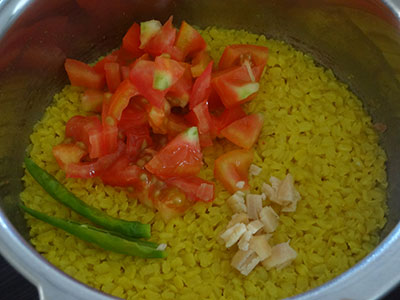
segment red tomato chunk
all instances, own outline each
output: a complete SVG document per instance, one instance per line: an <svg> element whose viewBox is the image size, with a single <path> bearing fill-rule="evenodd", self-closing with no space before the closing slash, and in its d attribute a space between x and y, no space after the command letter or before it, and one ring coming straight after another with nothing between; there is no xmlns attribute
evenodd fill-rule
<svg viewBox="0 0 400 300"><path fill-rule="evenodd" d="M252 148L257 141L264 121L260 114L247 114L241 105L257 96L260 80L267 62L268 48L252 45L229 45L224 51L217 65L208 53L206 42L196 29L183 20L178 31L174 26L172 16L163 24L156 20L132 24L122 40L122 46L97 62L94 66L72 59L66 59L65 68L71 85L82 87L81 108L88 116L74 116L66 123L65 142L53 148L53 153L59 165L66 173L66 177L85 178L98 177L107 185L133 188L132 195L145 204L158 210L165 221L181 215L197 201L212 202L215 197L215 182L202 179L198 175L203 166L202 148L213 146L216 138L224 138L244 149L231 151L222 155L215 161L214 172L215 178L230 192L248 189L247 173L253 158Z"/></svg>

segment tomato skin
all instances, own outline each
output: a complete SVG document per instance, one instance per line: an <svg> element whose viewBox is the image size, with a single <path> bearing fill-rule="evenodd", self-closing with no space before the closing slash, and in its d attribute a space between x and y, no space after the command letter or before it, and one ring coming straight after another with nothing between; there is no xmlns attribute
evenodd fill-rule
<svg viewBox="0 0 400 300"><path fill-rule="evenodd" d="M123 38L122 44L122 48L126 50L136 57L138 57L143 54L143 50L139 48L140 44L140 26L138 23L134 23L129 29Z"/></svg>
<svg viewBox="0 0 400 300"><path fill-rule="evenodd" d="M257 140L262 128L263 122L263 116L260 114L253 114L244 117L240 119L233 122L220 131L222 136L223 136L233 143L238 146L246 149L250 149L254 144Z"/></svg>
<svg viewBox="0 0 400 300"><path fill-rule="evenodd" d="M114 62L108 62L104 64L104 69L107 86L110 92L114 93L117 89L121 82L121 77L120 66L118 63Z"/></svg>
<svg viewBox="0 0 400 300"><path fill-rule="evenodd" d="M104 97L104 92L99 90L90 89L86 89L83 94L81 98L81 109L85 111L98 112L98 113L102 111L102 105Z"/></svg>
<svg viewBox="0 0 400 300"><path fill-rule="evenodd" d="M67 144L60 144L53 147L52 152L58 164L61 168L61 169L65 169L65 166L71 163L79 163L82 158L86 155L87 155L87 151L78 146L78 145L74 143L71 143Z"/></svg>
<svg viewBox="0 0 400 300"><path fill-rule="evenodd" d="M211 61L207 66L202 74L195 80L190 97L189 105L189 109L192 110L195 106L208 99L209 96L211 92L211 85L210 87L211 79L211 75L212 71L213 61Z"/></svg>
<svg viewBox="0 0 400 300"><path fill-rule="evenodd" d="M197 129L196 127L191 127L177 136L164 147L144 166L151 173L162 178L166 178L180 176L196 175L200 170L202 166L202 156Z"/></svg>
<svg viewBox="0 0 400 300"><path fill-rule="evenodd" d="M129 79L125 79L118 87L114 94L112 95L110 105L108 111L108 115L119 121L121 118L122 113L127 106L128 106L130 99L138 94L138 90L136 88L131 82Z"/></svg>
<svg viewBox="0 0 400 300"><path fill-rule="evenodd" d="M148 53L154 56L158 56L164 53L169 53L171 49L174 45L176 37L176 30L172 23L173 17L171 16L163 26L162 26L161 30L156 33L146 44L143 49Z"/></svg>
<svg viewBox="0 0 400 300"><path fill-rule="evenodd" d="M234 150L226 153L222 155L215 160L214 169L214 175L217 180L221 182L224 187L232 194L239 190L245 191L249 189L248 180L248 171L251 164L253 160L253 152L248 150L241 150ZM243 188L239 188L235 185L242 180L245 183Z"/></svg>
<svg viewBox="0 0 400 300"><path fill-rule="evenodd" d="M175 186L185 193L186 197L192 201L192 202L196 202L200 201L205 202L212 202L215 198L215 184L209 181L200 178L195 176L191 176L189 177L176 177L167 179L166 182L169 185Z"/></svg>
<svg viewBox="0 0 400 300"><path fill-rule="evenodd" d="M130 79L133 84L137 89L141 95L142 95L149 101L151 105L162 109L165 102L165 98L166 90L162 91L154 89L153 86L153 81L155 69L155 62L142 59L135 62L131 70Z"/></svg>
<svg viewBox="0 0 400 300"><path fill-rule="evenodd" d="M207 45L205 41L198 31L188 24L187 22L183 21L180 28L176 40L176 44L175 42L176 47L182 51L184 57L192 55L197 52L205 49Z"/></svg>
<svg viewBox="0 0 400 300"><path fill-rule="evenodd" d="M104 75L96 72L94 68L84 63L77 60L67 58L64 65L69 79L72 86L79 86L88 88L102 90L105 82Z"/></svg>
<svg viewBox="0 0 400 300"><path fill-rule="evenodd" d="M113 165L113 164L124 151L125 145L123 142L119 142L118 147L116 152L105 155L92 162L80 163L73 163L66 165L65 170L67 178L91 178L100 175Z"/></svg>
<svg viewBox="0 0 400 300"><path fill-rule="evenodd" d="M251 64L251 66L262 66L263 69L266 64L268 57L268 51L269 51L267 47L252 45L248 45L238 44L236 45L230 45L226 47L222 55L218 65L218 70L223 70L233 66L240 66L243 64L244 60L248 60Z"/></svg>

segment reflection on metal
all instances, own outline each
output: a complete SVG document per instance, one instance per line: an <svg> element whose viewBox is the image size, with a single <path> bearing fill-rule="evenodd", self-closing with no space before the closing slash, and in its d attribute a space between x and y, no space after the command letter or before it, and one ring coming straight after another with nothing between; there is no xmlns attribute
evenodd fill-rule
<svg viewBox="0 0 400 300"><path fill-rule="evenodd" d="M183 19L202 27L213 25L229 28L242 28L271 37L284 40L315 57L319 63L332 69L362 100L375 121L386 125L387 129L381 136L381 142L388 155L389 205L388 222L382 233L383 241L375 251L357 265L334 280L294 299L363 299L379 297L400 281L400 200L400 179L397 171L400 167L400 87L399 83L400 75L400 2L395 0L271 0L267 1L255 0L160 0L156 1L140 0L14 0L0 0L0 182L0 252L31 280L39 286L42 299L110 299L109 297L79 283L57 270L35 252L24 239L27 229L22 217L16 206L21 188L22 160L33 124L40 118L55 92L59 91L66 82L63 63L66 56L89 62L119 46L122 35L132 22L153 18L165 21L172 13L177 24Z"/></svg>

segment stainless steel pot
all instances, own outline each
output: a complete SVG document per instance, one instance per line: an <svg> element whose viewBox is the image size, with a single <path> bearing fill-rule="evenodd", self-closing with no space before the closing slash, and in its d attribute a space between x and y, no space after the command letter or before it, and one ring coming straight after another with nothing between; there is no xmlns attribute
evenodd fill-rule
<svg viewBox="0 0 400 300"><path fill-rule="evenodd" d="M60 0L56 1L36 0L2 0L0 4L0 226L0 252L9 262L38 287L41 299L113 299L76 281L51 265L33 249L28 240L28 231L21 213L16 206L22 186L20 179L23 173L21 165L32 127L42 114L51 101L54 93L67 83L63 65L66 56L90 61L117 47L123 34L132 22L154 18L162 20L173 14L177 23L184 19L199 26L215 25L230 28L242 28L286 41L298 48L313 55L320 64L332 69L362 100L375 122L387 124L387 130L381 137L381 143L388 154L388 222L381 234L382 242L371 254L345 273L320 287L292 299L375 299L381 297L400 281L400 179L398 173L400 166L400 61L400 1L392 0L264 0L221 0L217 1L161 0L157 1L135 0Z"/></svg>

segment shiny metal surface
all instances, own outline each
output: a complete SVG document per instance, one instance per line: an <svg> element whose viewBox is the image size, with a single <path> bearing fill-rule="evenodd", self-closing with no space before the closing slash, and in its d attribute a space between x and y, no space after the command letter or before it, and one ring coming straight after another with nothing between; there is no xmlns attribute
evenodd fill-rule
<svg viewBox="0 0 400 300"><path fill-rule="evenodd" d="M20 212L16 206L21 189L22 161L32 128L52 99L53 94L61 89L67 81L63 66L65 57L77 58L88 62L118 46L123 34L132 22L153 18L165 20L173 13L177 24L183 19L199 26L215 25L230 28L243 28L275 38L284 40L313 56L320 64L332 69L363 101L374 121L386 124L388 129L381 137L381 142L388 156L388 222L382 233L382 242L371 254L350 270L319 288L293 298L298 299L375 299L380 297L400 281L400 181L398 171L400 167L400 86L400 1L354 0L221 0L217 1L161 0L157 1L135 0L60 0L56 1L36 0L2 0L0 4L0 251L13 265L39 288L42 299L107 299L111 298L76 281L47 263L27 242L27 228Z"/></svg>

